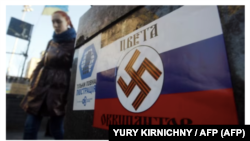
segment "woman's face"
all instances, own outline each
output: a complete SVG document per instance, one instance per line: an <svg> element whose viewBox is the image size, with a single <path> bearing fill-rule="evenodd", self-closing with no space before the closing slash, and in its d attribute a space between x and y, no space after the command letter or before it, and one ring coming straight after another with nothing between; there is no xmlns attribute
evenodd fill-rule
<svg viewBox="0 0 250 141"><path fill-rule="evenodd" d="M65 17L64 17L60 14L56 13L52 15L52 21L54 29L56 34L59 34L67 30L68 26L68 24Z"/></svg>

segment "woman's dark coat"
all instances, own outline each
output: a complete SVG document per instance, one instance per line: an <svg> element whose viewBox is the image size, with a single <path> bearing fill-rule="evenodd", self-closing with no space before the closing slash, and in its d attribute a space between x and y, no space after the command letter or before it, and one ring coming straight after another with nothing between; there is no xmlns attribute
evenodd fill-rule
<svg viewBox="0 0 250 141"><path fill-rule="evenodd" d="M31 80L31 89L24 98L21 104L22 109L28 113L36 115L51 116L60 116L65 114L65 108L67 100L67 94L69 85L70 75L70 69L72 65L74 50L74 40L62 43L59 44L51 40L48 44L44 55L42 59L38 64L32 75Z"/></svg>

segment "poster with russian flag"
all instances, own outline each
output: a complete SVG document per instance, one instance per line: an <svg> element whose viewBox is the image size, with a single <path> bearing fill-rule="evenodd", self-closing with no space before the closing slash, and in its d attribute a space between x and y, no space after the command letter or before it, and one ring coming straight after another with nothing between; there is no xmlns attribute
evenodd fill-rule
<svg viewBox="0 0 250 141"><path fill-rule="evenodd" d="M100 49L97 64L97 76L95 106L93 127L105 129L109 129L109 125L199 125L238 124L229 67L220 19L217 6L184 6L148 24L104 47Z"/></svg>

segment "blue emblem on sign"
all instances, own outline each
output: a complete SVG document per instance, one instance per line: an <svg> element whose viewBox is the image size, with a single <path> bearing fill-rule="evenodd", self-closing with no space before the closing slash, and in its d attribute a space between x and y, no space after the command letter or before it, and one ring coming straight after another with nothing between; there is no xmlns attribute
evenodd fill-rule
<svg viewBox="0 0 250 141"><path fill-rule="evenodd" d="M94 46L93 44L91 45L84 50L79 67L81 76L81 79L84 79L90 77L92 74L92 72L94 68L97 57L97 54Z"/></svg>
<svg viewBox="0 0 250 141"><path fill-rule="evenodd" d="M89 103L91 99L92 101L92 98L88 99L87 99L86 95L82 100L82 103L85 107L88 101Z"/></svg>

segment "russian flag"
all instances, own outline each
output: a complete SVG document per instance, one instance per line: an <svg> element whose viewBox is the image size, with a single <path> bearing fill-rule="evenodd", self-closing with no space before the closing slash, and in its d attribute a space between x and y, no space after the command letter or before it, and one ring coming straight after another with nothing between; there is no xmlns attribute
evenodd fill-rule
<svg viewBox="0 0 250 141"><path fill-rule="evenodd" d="M163 69L163 82L159 97L149 109L138 113L130 111L120 102L117 91L117 73L120 67L118 62L126 55L126 51L121 51L119 46L121 41L131 36L135 35L137 31L130 34L101 49L99 53L99 57L97 69L98 71L97 75L96 94L94 117L94 121L93 126L99 128L108 129L108 125L180 125L184 124L201 125L212 125L238 124L233 92L225 45L218 11L216 6L184 6L139 29L138 32L143 31L153 25L157 24L158 36L144 41L143 36L139 40L139 45L147 45L154 48L159 54L162 61ZM129 85L126 81L124 85Z"/></svg>

